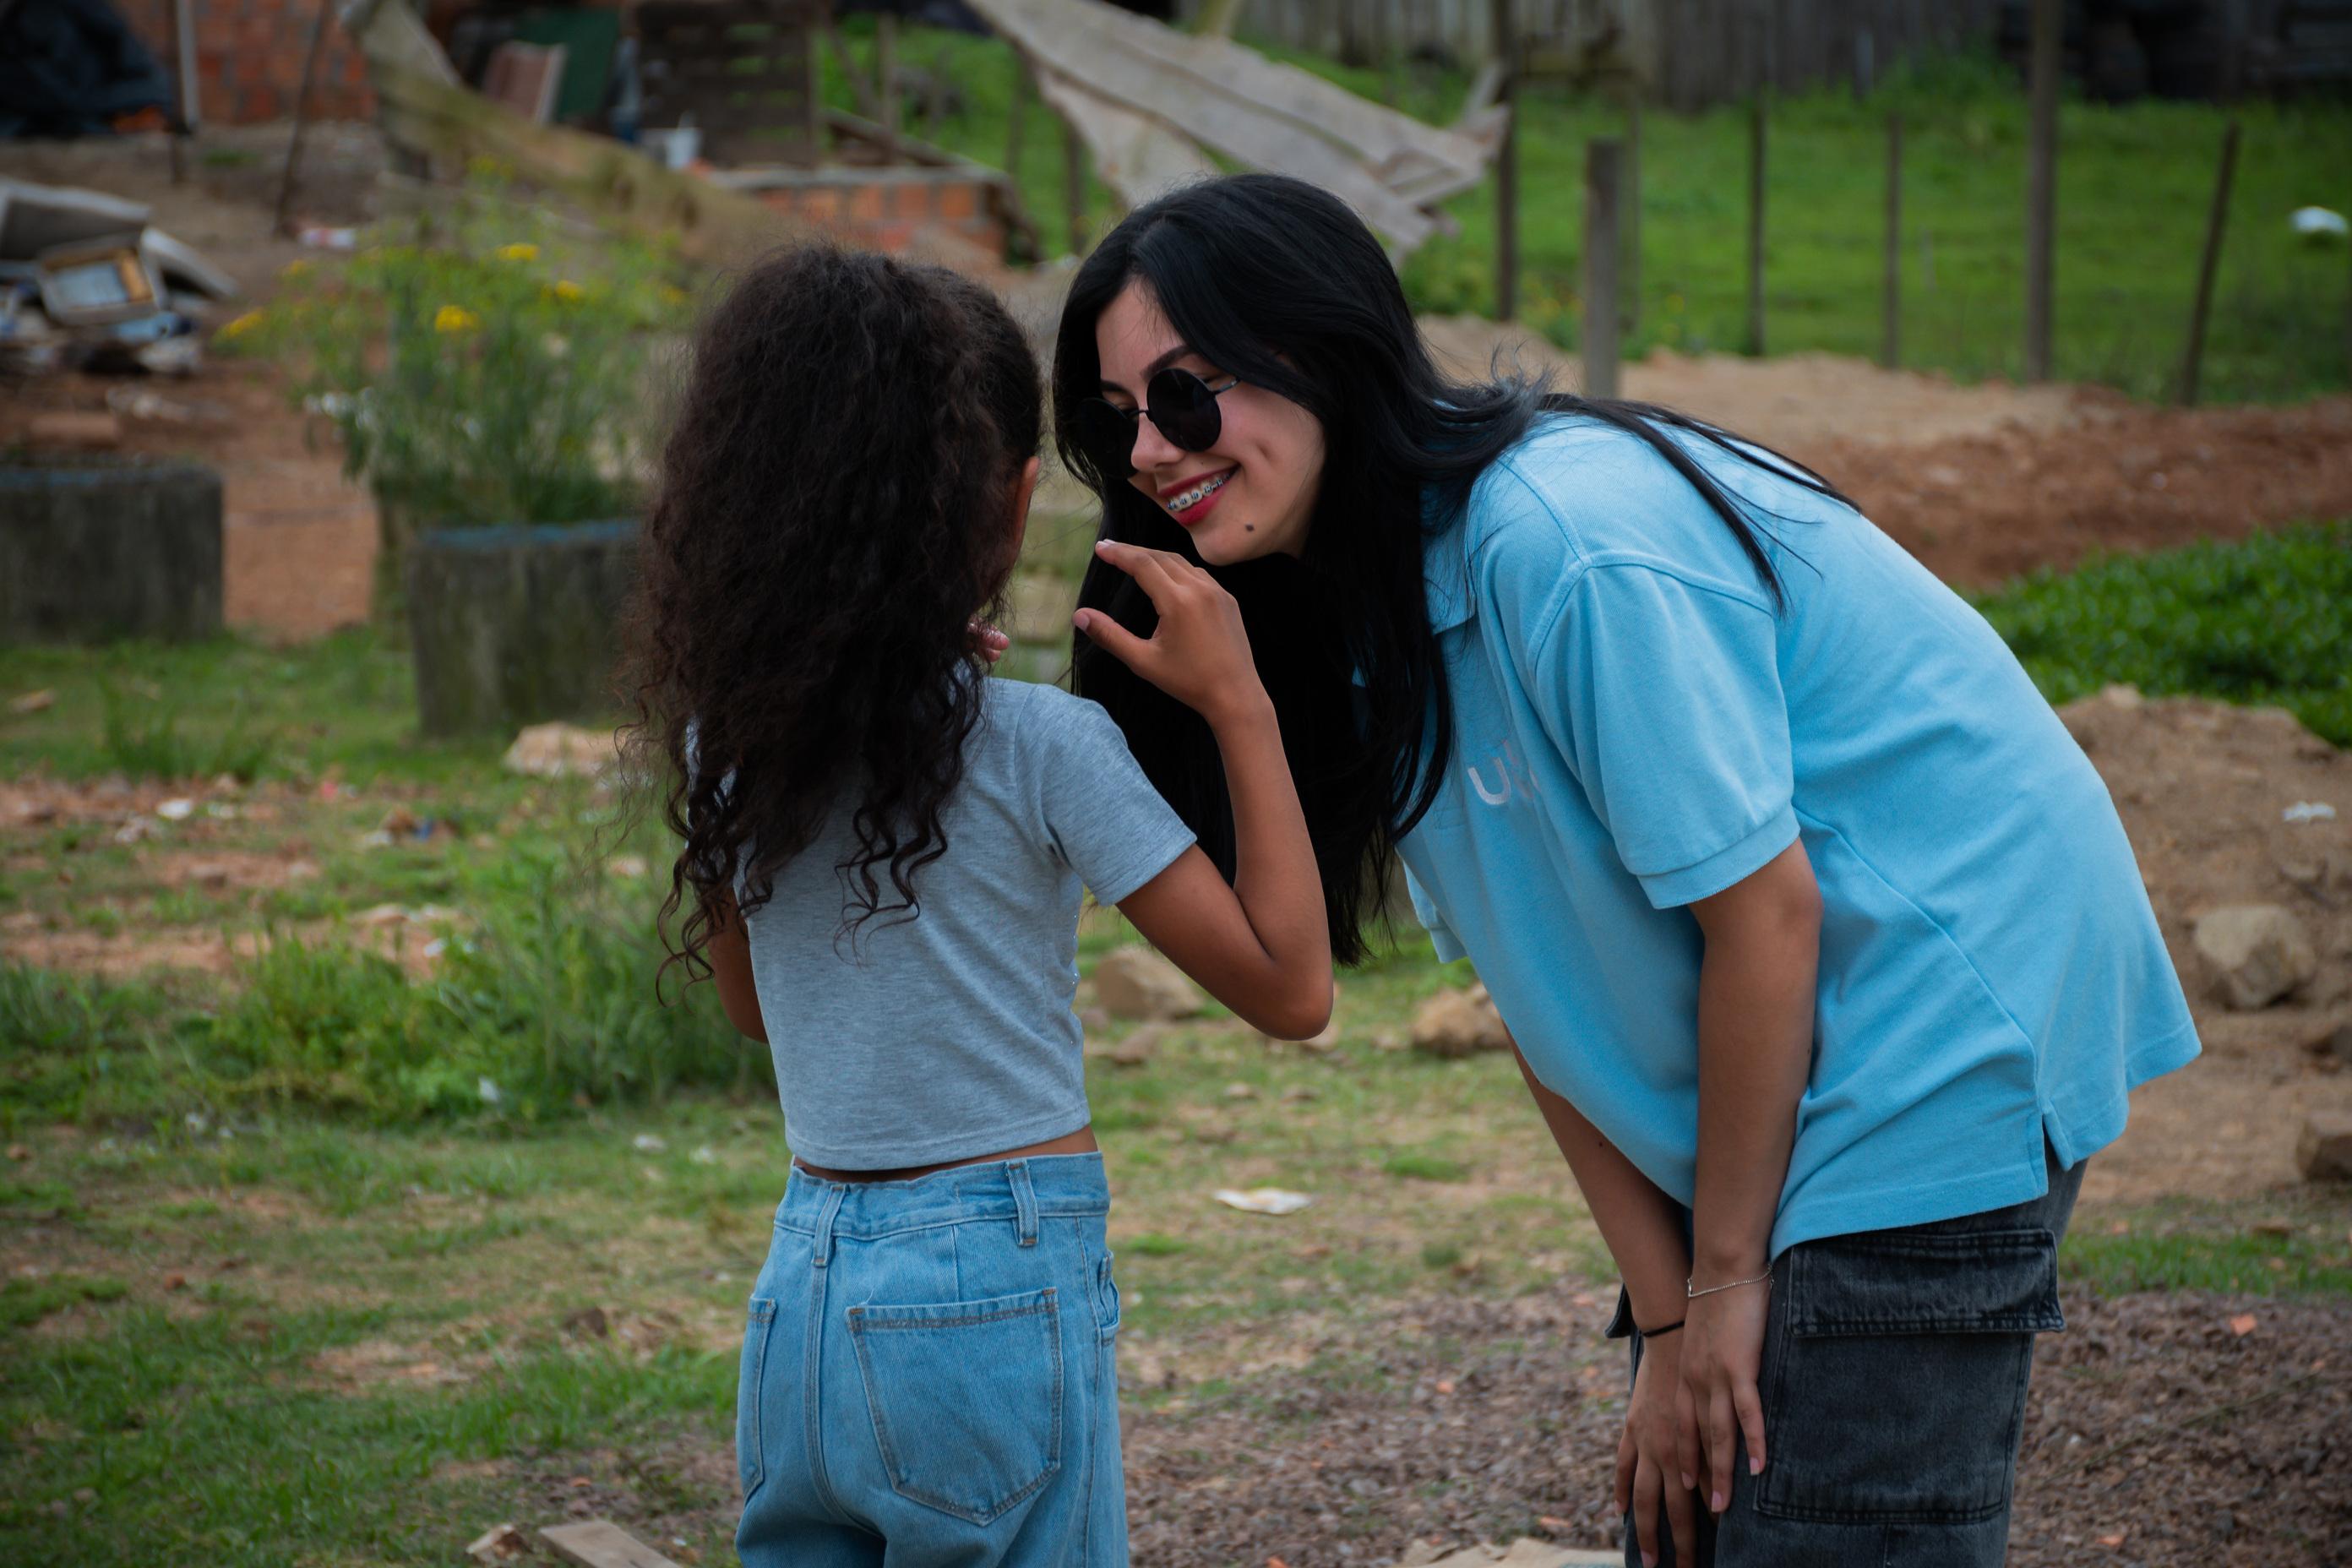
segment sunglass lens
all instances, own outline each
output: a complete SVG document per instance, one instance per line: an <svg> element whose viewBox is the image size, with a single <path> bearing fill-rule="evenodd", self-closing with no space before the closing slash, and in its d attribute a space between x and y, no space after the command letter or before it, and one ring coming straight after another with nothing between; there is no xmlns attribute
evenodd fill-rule
<svg viewBox="0 0 2352 1568"><path fill-rule="evenodd" d="M1187 451L1199 452L1213 446L1221 434L1222 423L1218 398L1200 377L1187 371L1170 368L1154 376L1147 387L1150 417L1171 442Z"/></svg>
<svg viewBox="0 0 2352 1568"><path fill-rule="evenodd" d="M1102 398L1089 398L1079 404L1077 437L1106 479L1122 479L1134 472L1132 458L1135 429L1131 417Z"/></svg>

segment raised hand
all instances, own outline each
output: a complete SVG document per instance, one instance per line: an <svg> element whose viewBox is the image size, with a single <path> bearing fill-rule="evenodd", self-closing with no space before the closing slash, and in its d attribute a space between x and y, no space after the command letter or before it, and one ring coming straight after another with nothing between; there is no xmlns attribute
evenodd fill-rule
<svg viewBox="0 0 2352 1568"><path fill-rule="evenodd" d="M1132 576L1158 611L1158 625L1151 638L1139 638L1101 611L1081 610L1073 618L1077 629L1144 679L1215 723L1235 712L1261 706L1267 700L1254 662L1237 602L1204 571L1175 553L1104 540L1095 546L1100 559Z"/></svg>

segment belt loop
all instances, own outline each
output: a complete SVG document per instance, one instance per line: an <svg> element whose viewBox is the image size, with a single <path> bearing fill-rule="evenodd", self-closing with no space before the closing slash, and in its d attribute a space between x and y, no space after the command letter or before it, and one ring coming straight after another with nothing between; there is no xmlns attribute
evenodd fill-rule
<svg viewBox="0 0 2352 1568"><path fill-rule="evenodd" d="M814 1226L813 1240L813 1265L821 1269L829 1264L836 1219L847 1191L846 1186L836 1184L828 1184L830 1189Z"/></svg>
<svg viewBox="0 0 2352 1568"><path fill-rule="evenodd" d="M1008 1162L1007 1173L1016 1205L1016 1218L1019 1246L1025 1247L1034 1246L1038 1236L1038 1209L1028 1164L1024 1159Z"/></svg>

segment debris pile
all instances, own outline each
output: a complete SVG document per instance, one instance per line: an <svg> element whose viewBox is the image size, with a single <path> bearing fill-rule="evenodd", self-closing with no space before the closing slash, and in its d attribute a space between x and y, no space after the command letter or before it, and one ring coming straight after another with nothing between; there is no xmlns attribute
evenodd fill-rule
<svg viewBox="0 0 2352 1568"><path fill-rule="evenodd" d="M106 374L189 374L201 361L199 329L209 321L217 304L236 299L240 291L232 278L193 248L151 225L148 206L100 193L0 178L0 372L26 374L65 369Z"/></svg>

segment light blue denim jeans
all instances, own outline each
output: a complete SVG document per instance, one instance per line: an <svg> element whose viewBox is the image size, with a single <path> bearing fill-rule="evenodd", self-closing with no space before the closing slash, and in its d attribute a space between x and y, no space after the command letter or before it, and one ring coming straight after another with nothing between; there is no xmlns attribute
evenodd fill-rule
<svg viewBox="0 0 2352 1568"><path fill-rule="evenodd" d="M738 1458L745 1501L736 1544L747 1568L1125 1568L1128 1546L1114 1355L1119 1309L1104 1229L1109 1197L1099 1154L985 1162L902 1182L837 1184L794 1170L775 1216L772 1246L751 1300L739 1388Z"/></svg>

